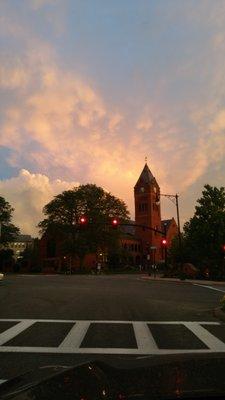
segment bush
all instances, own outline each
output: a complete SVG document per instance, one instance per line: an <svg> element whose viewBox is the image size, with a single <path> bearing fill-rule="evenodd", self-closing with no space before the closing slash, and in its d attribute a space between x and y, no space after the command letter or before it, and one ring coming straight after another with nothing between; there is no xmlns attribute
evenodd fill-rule
<svg viewBox="0 0 225 400"><path fill-rule="evenodd" d="M221 300L221 308L225 313L225 294Z"/></svg>

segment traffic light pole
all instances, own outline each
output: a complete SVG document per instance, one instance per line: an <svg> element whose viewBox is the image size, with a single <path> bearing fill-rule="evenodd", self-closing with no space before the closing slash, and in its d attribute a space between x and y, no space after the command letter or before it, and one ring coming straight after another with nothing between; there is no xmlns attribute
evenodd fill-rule
<svg viewBox="0 0 225 400"><path fill-rule="evenodd" d="M120 223L119 226L128 226L139 227L143 229L144 231L145 229L153 231L160 234L164 236L165 232L159 230L146 225L134 224L124 223Z"/></svg>
<svg viewBox="0 0 225 400"><path fill-rule="evenodd" d="M178 198L178 194L175 195L176 205L177 215L178 231L178 237L179 243L180 257L181 255L181 236L180 223L179 208Z"/></svg>
<svg viewBox="0 0 225 400"><path fill-rule="evenodd" d="M167 270L167 244L165 247L165 270ZM166 223L165 225L164 223L164 234L166 240L167 232Z"/></svg>
<svg viewBox="0 0 225 400"><path fill-rule="evenodd" d="M182 253L181 236L180 221L179 208L179 204L178 200L179 198L178 194L174 195L170 194L161 194L160 192L159 196L161 197L161 196L169 198L173 203L176 207L177 218L178 234L179 247L180 261L181 263ZM160 199L159 197L159 201L160 203Z"/></svg>

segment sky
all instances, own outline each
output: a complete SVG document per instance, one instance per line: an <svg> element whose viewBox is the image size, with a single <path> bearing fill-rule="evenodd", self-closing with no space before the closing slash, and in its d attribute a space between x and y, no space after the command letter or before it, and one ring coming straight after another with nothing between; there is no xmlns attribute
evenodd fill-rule
<svg viewBox="0 0 225 400"><path fill-rule="evenodd" d="M125 201L133 218L134 214L133 188L148 157L148 166L159 183L162 193L179 193L181 223L185 222L193 215L195 203L206 183L225 187L225 0L9 0L0 0L0 193L14 208L14 223L18 225L23 233L37 235L37 223L43 218L42 209L56 194L80 184L96 183ZM167 218L176 215L174 206L167 198L162 198L161 207L162 217Z"/></svg>

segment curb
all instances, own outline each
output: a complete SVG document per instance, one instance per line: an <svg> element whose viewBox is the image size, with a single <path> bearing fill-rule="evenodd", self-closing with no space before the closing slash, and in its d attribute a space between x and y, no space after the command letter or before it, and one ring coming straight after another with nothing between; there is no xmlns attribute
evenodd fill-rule
<svg viewBox="0 0 225 400"><path fill-rule="evenodd" d="M140 278L146 281L155 282L169 283L180 284L188 284L193 283L189 281L185 279L186 280L171 280L152 278L147 277L143 276L140 277Z"/></svg>
<svg viewBox="0 0 225 400"><path fill-rule="evenodd" d="M225 322L225 311L224 313L220 307L216 308L213 310L213 312L214 316L224 322Z"/></svg>
<svg viewBox="0 0 225 400"><path fill-rule="evenodd" d="M210 285L225 285L225 281L214 281L198 280L188 279L170 278L152 278L148 276L144 275L142 275L141 278L147 280L152 281L177 283L189 283L193 284Z"/></svg>

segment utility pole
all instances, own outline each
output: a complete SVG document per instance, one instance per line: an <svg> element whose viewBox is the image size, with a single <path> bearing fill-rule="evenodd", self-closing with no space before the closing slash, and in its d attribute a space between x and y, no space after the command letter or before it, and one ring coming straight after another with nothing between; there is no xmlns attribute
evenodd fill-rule
<svg viewBox="0 0 225 400"><path fill-rule="evenodd" d="M178 234L179 244L180 256L181 254L181 236L180 223L179 208L178 198L178 194L176 194L175 196L176 204L177 216L178 230Z"/></svg>

